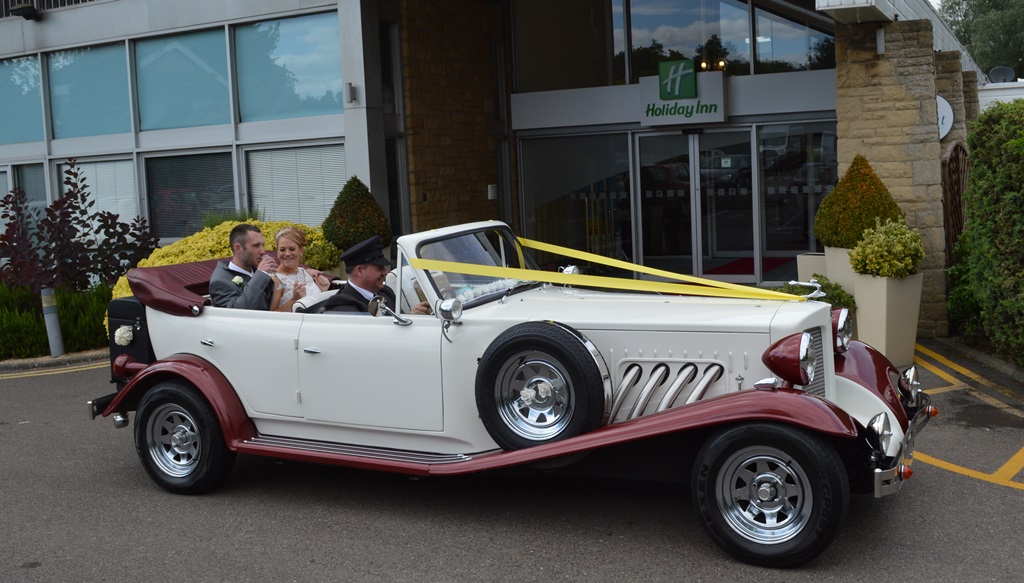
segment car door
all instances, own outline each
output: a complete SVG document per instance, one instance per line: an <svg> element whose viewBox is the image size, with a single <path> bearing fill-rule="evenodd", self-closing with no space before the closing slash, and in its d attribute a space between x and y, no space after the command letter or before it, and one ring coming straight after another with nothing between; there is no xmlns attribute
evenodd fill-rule
<svg viewBox="0 0 1024 583"><path fill-rule="evenodd" d="M443 410L440 355L441 322L432 316L407 315L412 322L409 326L399 326L388 316L375 317L359 313L306 314L299 336L298 361L302 408L306 420L364 426L430 431L443 431Z"/></svg>
<svg viewBox="0 0 1024 583"><path fill-rule="evenodd" d="M227 377L245 406L257 414L302 417L302 410L298 398L297 342L303 314L239 309L206 307L203 313L205 323L202 340L202 355Z"/></svg>

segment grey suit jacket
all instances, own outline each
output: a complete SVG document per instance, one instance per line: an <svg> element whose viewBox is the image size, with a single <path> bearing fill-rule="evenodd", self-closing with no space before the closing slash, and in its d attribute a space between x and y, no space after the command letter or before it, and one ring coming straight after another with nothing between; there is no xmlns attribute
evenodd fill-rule
<svg viewBox="0 0 1024 583"><path fill-rule="evenodd" d="M262 310L268 310L271 302L274 287L272 278L264 272L256 271L252 276L229 269L227 260L218 263L210 279L209 292L212 303L215 307L221 307ZM242 278L242 284L238 285L232 281L237 276Z"/></svg>

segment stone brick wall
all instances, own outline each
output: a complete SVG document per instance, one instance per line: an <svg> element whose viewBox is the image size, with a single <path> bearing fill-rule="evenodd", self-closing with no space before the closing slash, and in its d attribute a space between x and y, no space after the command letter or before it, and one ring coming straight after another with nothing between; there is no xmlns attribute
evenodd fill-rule
<svg viewBox="0 0 1024 583"><path fill-rule="evenodd" d="M980 115L980 107L978 87L978 78L977 71L962 71L963 89L966 123L969 130L973 121Z"/></svg>
<svg viewBox="0 0 1024 583"><path fill-rule="evenodd" d="M965 141L967 132L965 106L963 75L961 67L961 55L959 51L943 51L935 53L935 74L937 95L942 96L950 105L953 111L952 127L949 132L941 141L941 151L945 152L946 147L955 141Z"/></svg>
<svg viewBox="0 0 1024 583"><path fill-rule="evenodd" d="M948 335L948 316L945 304L946 294L940 150L936 110L936 64L930 20L915 20L889 23L836 24L838 160L843 173L857 153L865 156L906 214L909 225L920 230L926 247L926 256L922 266L924 283L918 333L922 336ZM885 28L885 54L877 55L875 29Z"/></svg>
<svg viewBox="0 0 1024 583"><path fill-rule="evenodd" d="M403 0L401 10L403 81L410 205L413 231L418 231L461 222L499 218L498 202L487 200L487 184L498 184L495 130L495 43L501 40L500 20L494 17L495 4L482 0Z"/></svg>

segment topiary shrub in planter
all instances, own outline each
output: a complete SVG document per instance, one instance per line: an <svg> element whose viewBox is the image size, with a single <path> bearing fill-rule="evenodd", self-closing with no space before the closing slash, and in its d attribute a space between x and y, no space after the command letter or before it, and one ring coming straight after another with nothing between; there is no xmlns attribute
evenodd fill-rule
<svg viewBox="0 0 1024 583"><path fill-rule="evenodd" d="M354 176L348 180L336 199L335 203L322 225L324 236L339 249L344 250L359 242L376 235L381 237L382 246L389 247L392 237L392 230L387 217L366 185Z"/></svg>
<svg viewBox="0 0 1024 583"><path fill-rule="evenodd" d="M858 332L859 339L874 347L886 355L893 364L899 367L909 366L913 362L923 277L917 270L926 253L919 231L908 228L904 221L888 219L884 222L876 218L876 227L866 230L862 239L850 253L850 262L854 272L854 294L860 310Z"/></svg>
<svg viewBox="0 0 1024 583"><path fill-rule="evenodd" d="M852 271L849 267L846 250L853 248L861 238L865 230L874 227L876 219L904 220L904 214L864 156L857 155L842 178L823 200L815 216L814 233L826 248L826 259L828 263L828 276L848 289L853 287Z"/></svg>
<svg viewBox="0 0 1024 583"><path fill-rule="evenodd" d="M856 273L874 276L901 279L916 273L919 266L925 255L925 251L920 233L915 229L911 229L901 220L886 219L884 223L880 219L876 219L874 227L865 231L863 237L850 253L850 265Z"/></svg>

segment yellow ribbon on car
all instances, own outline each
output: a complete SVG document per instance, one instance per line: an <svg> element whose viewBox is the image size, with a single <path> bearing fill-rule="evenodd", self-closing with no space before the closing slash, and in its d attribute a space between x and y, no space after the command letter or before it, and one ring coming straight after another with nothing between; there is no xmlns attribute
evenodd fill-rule
<svg viewBox="0 0 1024 583"><path fill-rule="evenodd" d="M620 290L728 298L805 301L803 297L776 291L679 274L528 239L519 238L523 247L556 254L593 263L687 283L677 283L577 274L492 266L416 258L410 258L410 265L417 269L442 271L481 276Z"/></svg>

